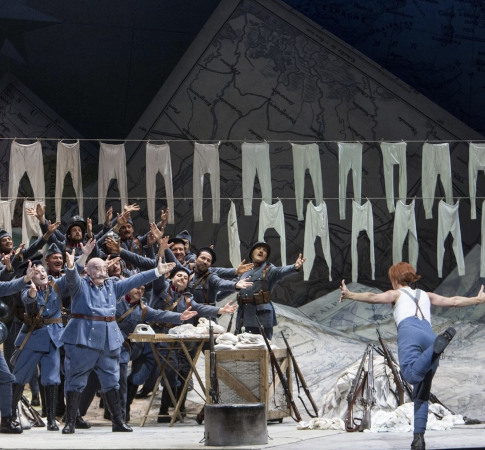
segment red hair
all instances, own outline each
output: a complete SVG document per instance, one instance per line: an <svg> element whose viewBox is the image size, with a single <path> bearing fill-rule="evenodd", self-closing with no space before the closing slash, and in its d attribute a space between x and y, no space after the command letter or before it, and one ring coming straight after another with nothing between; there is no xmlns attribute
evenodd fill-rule
<svg viewBox="0 0 485 450"><path fill-rule="evenodd" d="M391 283L395 282L404 286L406 286L410 284L418 281L421 277L420 275L417 275L415 270L409 263L405 262L400 262L393 265L389 268L388 275Z"/></svg>

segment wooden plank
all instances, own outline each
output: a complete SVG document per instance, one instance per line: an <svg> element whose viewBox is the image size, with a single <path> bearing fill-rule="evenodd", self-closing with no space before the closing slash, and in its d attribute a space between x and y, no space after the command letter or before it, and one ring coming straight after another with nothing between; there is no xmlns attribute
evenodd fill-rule
<svg viewBox="0 0 485 450"><path fill-rule="evenodd" d="M237 395L245 400L249 403L258 403L262 401L242 383L237 379L229 372L221 366L217 366L217 373L219 381L221 381L234 391Z"/></svg>
<svg viewBox="0 0 485 450"><path fill-rule="evenodd" d="M226 389L231 390L245 402L251 403L256 402L264 402L266 405L267 419L279 419L290 416L289 404L278 405L275 409L274 400L274 392L273 387L277 389L281 382L276 374L275 387L270 379L271 374L270 359L267 349L239 349L237 350L225 350L217 351L217 359L218 363L217 374L220 382L224 383ZM230 363L239 361L243 367L245 363L257 363L256 367L253 366L255 371L260 371L256 374L259 379L259 398L245 385L245 381L240 373L231 373L231 370L239 370L231 368ZM286 348L282 349L275 349L274 353L281 368L282 372L286 375L290 391L292 391L291 368L291 361L288 357ZM209 352L206 350L206 386L210 389L210 381ZM211 399L207 395L207 403L211 403ZM235 377L239 374L239 379Z"/></svg>

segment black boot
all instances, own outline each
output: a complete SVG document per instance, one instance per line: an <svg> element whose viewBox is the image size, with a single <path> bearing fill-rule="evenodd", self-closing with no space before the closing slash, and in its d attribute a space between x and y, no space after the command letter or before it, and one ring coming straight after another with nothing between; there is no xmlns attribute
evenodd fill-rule
<svg viewBox="0 0 485 450"><path fill-rule="evenodd" d="M71 434L75 433L76 418L78 411L81 392L71 391L66 392L66 404L65 425L62 431L63 434Z"/></svg>
<svg viewBox="0 0 485 450"><path fill-rule="evenodd" d="M204 415L205 411L203 406L202 408L199 412L196 417L196 421L198 425L202 425L204 420Z"/></svg>
<svg viewBox="0 0 485 450"><path fill-rule="evenodd" d="M184 396L180 405L180 407L179 411L182 416L182 417L186 417L186 408L185 404L186 402L187 392ZM180 399L181 389L178 389L177 392L177 397L176 395L177 403ZM178 421L178 416L177 419Z"/></svg>
<svg viewBox="0 0 485 450"><path fill-rule="evenodd" d="M130 420L130 413L131 405L134 399L138 389L138 385L133 384L128 381L127 386L127 398L126 407L125 422L129 422Z"/></svg>
<svg viewBox="0 0 485 450"><path fill-rule="evenodd" d="M79 414L76 416L75 427L78 429L90 429L91 427L91 425L89 421L84 420L84 418L80 415Z"/></svg>
<svg viewBox="0 0 485 450"><path fill-rule="evenodd" d="M138 399L143 399L148 397L151 392L150 390L144 387L140 390L140 391L136 393L135 398Z"/></svg>
<svg viewBox="0 0 485 450"><path fill-rule="evenodd" d="M45 396L44 398L46 407L47 427L47 431L57 431L59 430L58 426L56 422L56 413L57 401L58 385L47 385L44 387L45 391Z"/></svg>
<svg viewBox="0 0 485 450"><path fill-rule="evenodd" d="M12 416L2 416L1 418L1 422L0 433L15 434L19 434L23 432L22 427L16 421L12 420Z"/></svg>
<svg viewBox="0 0 485 450"><path fill-rule="evenodd" d="M104 409L103 418L107 420L111 421L111 415L107 404L105 400L104 402Z"/></svg>
<svg viewBox="0 0 485 450"><path fill-rule="evenodd" d="M456 334L456 330L452 327L448 327L444 332L437 336L434 343L433 350L433 361L440 356Z"/></svg>
<svg viewBox="0 0 485 450"><path fill-rule="evenodd" d="M56 408L56 416L60 417L64 416L65 412L64 391L64 378L61 374L61 383L58 387L57 403Z"/></svg>
<svg viewBox="0 0 485 450"><path fill-rule="evenodd" d="M171 418L168 413L169 408L171 404L171 401L170 396L167 389L164 387L162 391L161 402L159 413L157 420L158 423L169 423L171 422Z"/></svg>
<svg viewBox="0 0 485 450"><path fill-rule="evenodd" d="M414 433L414 437L413 441L411 445L411 450L425 450L425 446L424 433Z"/></svg>
<svg viewBox="0 0 485 450"><path fill-rule="evenodd" d="M32 406L40 406L41 404L39 394L33 394L30 402Z"/></svg>
<svg viewBox="0 0 485 450"><path fill-rule="evenodd" d="M112 425L112 432L130 432L134 431L124 422L122 415L120 402L118 390L113 389L104 393L104 399L109 409L111 415Z"/></svg>
<svg viewBox="0 0 485 450"><path fill-rule="evenodd" d="M18 404L22 397L24 386L17 383L13 383L12 386L12 416L13 420L17 420L18 416L17 415Z"/></svg>

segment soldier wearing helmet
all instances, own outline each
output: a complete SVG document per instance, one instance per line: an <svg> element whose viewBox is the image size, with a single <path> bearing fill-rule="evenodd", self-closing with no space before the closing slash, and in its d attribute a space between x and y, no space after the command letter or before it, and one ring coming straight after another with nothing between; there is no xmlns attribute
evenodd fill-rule
<svg viewBox="0 0 485 450"><path fill-rule="evenodd" d="M277 324L275 310L270 298L272 289L278 281L287 276L300 270L305 260L300 253L294 264L285 266L277 267L268 262L271 251L270 245L263 241L257 241L251 248L249 254L249 259L255 265L252 269L242 275L248 281L253 282L251 286L240 290L237 296L238 305L239 305L236 322L236 333L244 331L259 334L260 332L258 321L263 325L266 336L271 340L273 333L273 327Z"/></svg>

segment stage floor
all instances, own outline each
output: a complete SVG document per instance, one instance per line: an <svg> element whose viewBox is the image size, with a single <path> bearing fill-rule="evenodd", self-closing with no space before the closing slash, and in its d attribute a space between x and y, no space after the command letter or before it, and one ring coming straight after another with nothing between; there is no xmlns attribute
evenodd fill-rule
<svg viewBox="0 0 485 450"><path fill-rule="evenodd" d="M184 424L176 423L173 427L163 424L151 424L142 428L133 425L134 433L112 433L108 422L94 423L90 430L77 430L74 435L63 435L59 432L49 432L44 428L34 428L27 430L21 435L12 436L3 434L0 439L0 449L107 449L128 450L221 448L204 445L204 425L198 426L194 420L189 419ZM271 448L288 449L336 449L340 450L373 449L409 449L412 439L412 433L348 433L340 431L297 430L295 422L287 418L281 423L268 423L268 445L249 445L223 448L252 449L267 449ZM426 434L426 449L448 449L485 448L485 425L462 425L446 431L431 431Z"/></svg>

